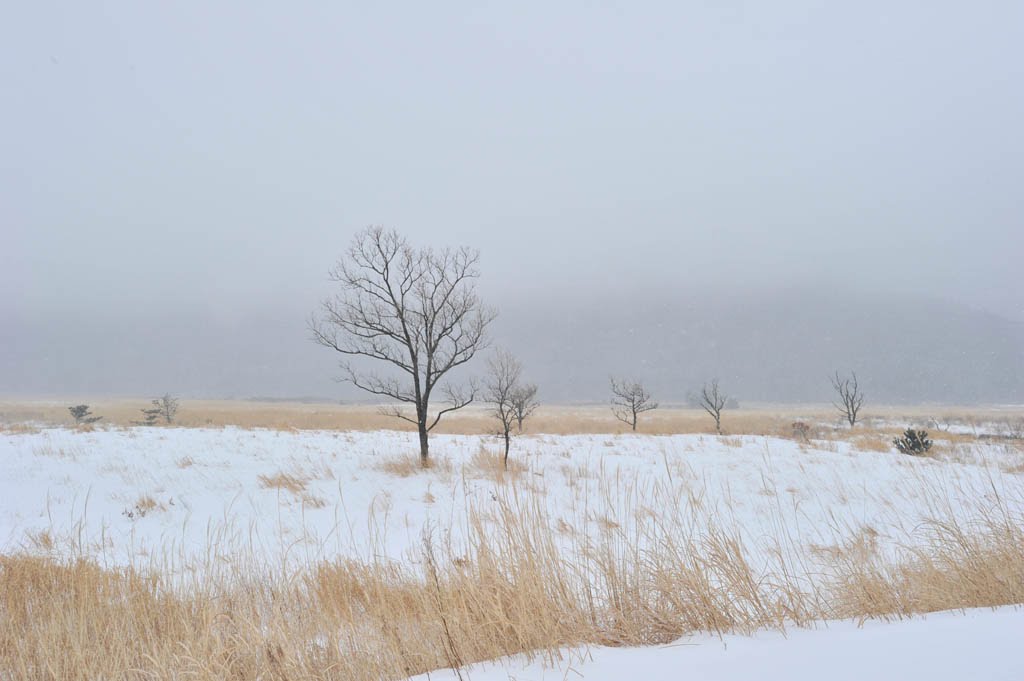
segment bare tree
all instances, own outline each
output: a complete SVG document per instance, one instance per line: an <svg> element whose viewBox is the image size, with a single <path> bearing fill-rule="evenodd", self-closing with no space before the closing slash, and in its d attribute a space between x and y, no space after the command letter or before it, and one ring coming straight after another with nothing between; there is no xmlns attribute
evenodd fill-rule
<svg viewBox="0 0 1024 681"><path fill-rule="evenodd" d="M728 397L721 391L717 378L703 385L700 397L700 405L715 421L717 434L721 434L721 413L728 402Z"/></svg>
<svg viewBox="0 0 1024 681"><path fill-rule="evenodd" d="M539 405L537 397L538 388L536 384L528 384L518 387L512 392L511 399L512 408L517 422L517 428L518 432L522 432L523 423L536 409Z"/></svg>
<svg viewBox="0 0 1024 681"><path fill-rule="evenodd" d="M158 399L151 400L160 418L164 420L166 424L172 424L179 408L179 400L173 397L168 393L166 393Z"/></svg>
<svg viewBox="0 0 1024 681"><path fill-rule="evenodd" d="M483 304L475 292L479 252L465 248L454 250L415 249L395 231L373 226L357 234L347 253L328 274L341 290L322 303L320 316L309 320L313 340L348 357L373 359L391 372L385 375L359 369L348 360L341 362L344 380L369 393L413 407L413 416L408 415L398 406L383 408L383 413L412 423L418 427L421 461L426 466L429 452L428 435L446 413L465 407L477 397L475 385L461 388L439 382L450 372L470 361L487 343L485 330L496 314ZM431 417L428 406L437 389L447 397L447 405Z"/></svg>
<svg viewBox="0 0 1024 681"><path fill-rule="evenodd" d="M167 424L172 424L179 408L179 400L173 397L169 394L165 394L154 402L159 408L162 416Z"/></svg>
<svg viewBox="0 0 1024 681"><path fill-rule="evenodd" d="M484 387L484 399L493 406L492 413L501 426L498 435L504 438L504 466L507 471L512 427L517 421L521 431L521 424L533 409L529 407L529 402L519 402L526 391L520 383L522 368L521 364L508 350L498 349L488 361L489 372ZM517 409L517 401L522 408ZM537 392L535 386L533 392Z"/></svg>
<svg viewBox="0 0 1024 681"><path fill-rule="evenodd" d="M155 426L158 421L162 420L167 424L173 423L175 417L179 406L179 401L168 393L159 398L151 400L152 407L148 409L144 408L140 410L143 415L143 420L132 422L136 425Z"/></svg>
<svg viewBox="0 0 1024 681"><path fill-rule="evenodd" d="M864 396L859 387L856 374L851 371L851 378L840 377L838 370L830 379L831 383L838 396L838 401L833 401L833 405L837 408L847 421L851 428L855 426L863 402Z"/></svg>
<svg viewBox="0 0 1024 681"><path fill-rule="evenodd" d="M644 412L656 409L659 403L653 401L639 380L626 380L618 381L614 378L610 378L611 389L613 393L613 397L611 401L613 413L617 419L631 426L633 431L636 431L638 415Z"/></svg>

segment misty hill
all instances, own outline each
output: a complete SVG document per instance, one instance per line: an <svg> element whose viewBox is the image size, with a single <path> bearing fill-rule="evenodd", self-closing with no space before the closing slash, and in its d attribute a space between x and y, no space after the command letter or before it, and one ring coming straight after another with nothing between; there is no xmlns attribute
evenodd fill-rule
<svg viewBox="0 0 1024 681"><path fill-rule="evenodd" d="M704 381L718 376L724 389L743 401L823 401L831 398L828 376L835 371L855 370L870 400L890 402L1024 402L1024 326L977 309L943 302L916 299L884 300L791 291L770 295L737 297L712 301L664 297L658 302L620 299L562 309L509 309L499 322L502 334L541 383L547 400L567 401L603 398L607 392L607 374L641 376L662 401L682 401Z"/></svg>
<svg viewBox="0 0 1024 681"><path fill-rule="evenodd" d="M661 402L681 402L705 380L718 376L724 389L742 401L826 401L831 398L828 377L834 371L856 370L870 402L1024 402L1024 325L979 310L944 302L801 291L717 297L713 300L679 294L614 298L592 295L558 301L554 293L546 304L503 304L491 335L522 358L529 379L538 382L546 402L606 401L608 374L642 377ZM58 319L10 317L0 328L0 395L156 395L168 391L187 397L290 397L309 394L350 401L368 399L364 394L334 381L337 355L308 341L305 309L252 314L140 313L130 321L98 310ZM484 371L483 362L476 362L463 376Z"/></svg>

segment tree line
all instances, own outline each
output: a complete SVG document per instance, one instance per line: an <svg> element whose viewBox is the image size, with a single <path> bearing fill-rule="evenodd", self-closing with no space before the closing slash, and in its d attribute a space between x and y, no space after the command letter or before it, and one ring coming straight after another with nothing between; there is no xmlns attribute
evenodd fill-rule
<svg viewBox="0 0 1024 681"><path fill-rule="evenodd" d="M513 428L519 430L538 405L536 385L524 382L522 364L507 350L499 348L487 362L488 373L482 384L472 380L462 384L449 381L450 374L490 346L487 330L498 312L483 302L477 292L479 252L471 248L441 249L414 246L395 230L373 226L358 233L345 253L329 271L329 278L337 287L334 295L324 300L308 324L313 341L342 355L341 379L366 392L396 403L383 408L384 413L417 426L421 462L426 466L429 459L429 435L445 415L480 400L489 404L504 442L504 459L506 468ZM635 430L641 415L658 407L640 380L610 378L611 408L615 417ZM839 398L835 403L851 426L855 424L864 398L854 373L848 380L836 373L831 383ZM714 421L717 433L722 433L722 413L732 401L715 379L703 385L696 402ZM443 407L431 412L431 400L439 395L444 398Z"/></svg>

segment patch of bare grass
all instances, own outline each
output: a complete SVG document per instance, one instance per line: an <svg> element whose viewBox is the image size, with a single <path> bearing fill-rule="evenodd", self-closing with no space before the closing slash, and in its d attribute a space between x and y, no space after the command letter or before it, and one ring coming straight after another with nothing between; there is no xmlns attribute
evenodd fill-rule
<svg viewBox="0 0 1024 681"><path fill-rule="evenodd" d="M424 462L416 455L392 455L380 458L374 467L379 470L390 475L403 478L430 472L445 474L452 474L453 466L450 459L433 456Z"/></svg>
<svg viewBox="0 0 1024 681"><path fill-rule="evenodd" d="M315 509L325 508L328 502L322 497L306 493L301 494L301 502L306 508Z"/></svg>
<svg viewBox="0 0 1024 681"><path fill-rule="evenodd" d="M843 617L892 619L941 610L996 606L1024 602L1024 526L1015 518L991 516L980 526L969 528L951 521L932 519L919 530L928 535L928 541L922 546L905 549L904 554L899 561L886 561L873 553L838 556L837 567L839 581L836 598L837 615Z"/></svg>
<svg viewBox="0 0 1024 681"><path fill-rule="evenodd" d="M305 491L308 483L308 479L291 473L283 472L279 472L270 476L262 474L258 476L258 481L260 486L265 489L283 490L291 493L295 495L299 495Z"/></svg>
<svg viewBox="0 0 1024 681"><path fill-rule="evenodd" d="M166 510L165 506L150 495L145 494L138 497L130 508L126 508L121 514L131 520L140 519L156 511Z"/></svg>
<svg viewBox="0 0 1024 681"><path fill-rule="evenodd" d="M851 444L854 449L862 451L881 452L889 452L893 450L892 440L896 436L876 431L862 432L852 436L850 439Z"/></svg>
<svg viewBox="0 0 1024 681"><path fill-rule="evenodd" d="M42 431L40 428L32 424L22 423L11 423L0 426L0 432L12 435L25 435L36 434Z"/></svg>
<svg viewBox="0 0 1024 681"><path fill-rule="evenodd" d="M490 450L482 444L463 466L463 473L470 477L482 477L498 483L505 483L517 479L530 470L524 461L512 454L507 461L507 468L502 453Z"/></svg>

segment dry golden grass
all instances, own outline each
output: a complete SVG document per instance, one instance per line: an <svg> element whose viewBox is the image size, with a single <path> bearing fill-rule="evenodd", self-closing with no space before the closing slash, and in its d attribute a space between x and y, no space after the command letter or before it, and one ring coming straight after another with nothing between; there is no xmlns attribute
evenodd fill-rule
<svg viewBox="0 0 1024 681"><path fill-rule="evenodd" d="M891 619L905 617L918 613L942 610L994 606L1024 602L1024 529L1019 520L992 516L980 527L967 528L950 521L933 520L922 529L930 535L927 545L906 550L907 557L899 563L887 563L874 554L841 554L836 564L841 586L837 589L836 614L843 617Z"/></svg>
<svg viewBox="0 0 1024 681"><path fill-rule="evenodd" d="M528 472L528 467L517 454L522 454L513 448L506 465L503 452L489 449L485 445L481 445L471 456L463 468L463 473L469 477L482 477L498 483L506 483L512 481Z"/></svg>
<svg viewBox="0 0 1024 681"><path fill-rule="evenodd" d="M44 530L40 531L27 533L27 537L29 541L29 545L34 551L45 554L53 551L56 547L56 543L53 536L49 530Z"/></svg>
<svg viewBox="0 0 1024 681"><path fill-rule="evenodd" d="M135 501L135 509L144 514L148 513L158 508L160 505L151 495L142 495Z"/></svg>
<svg viewBox="0 0 1024 681"><path fill-rule="evenodd" d="M795 554L784 529L767 543L778 558L771 566L752 563L739 533L714 521L693 526L690 503L667 507L664 489L645 490L644 501L664 510L636 524L625 518L597 518L602 531L588 537L565 523L551 526L541 496L503 485L485 509L469 507L466 517L467 541L456 548L425 532L416 562L338 560L297 567L263 564L241 551L235 560L189 566L157 561L158 569L104 568L92 560L34 555L0 556L0 679L26 681L193 679L351 680L391 679L515 653L554 655L563 647L581 644L632 645L670 642L689 632L740 632L805 625L825 617L897 618L928 611L1024 602L1024 521L997 498L968 526L943 517L928 523L926 541L902 551L896 560L882 558L873 529L863 527L836 538L834 547L818 551L820 562L812 566Z"/></svg>
<svg viewBox="0 0 1024 681"><path fill-rule="evenodd" d="M891 436L888 434L875 431L861 434L853 435L850 440L853 448L863 451L886 452L892 451L894 447L892 441L895 436Z"/></svg>
<svg viewBox="0 0 1024 681"><path fill-rule="evenodd" d="M230 426L287 430L310 429L367 431L385 429L409 431L414 428L408 423L380 413L377 406L233 400L182 400L175 425L191 427L217 427ZM0 422L9 433L25 428L29 433L39 425L69 425L73 422L66 409L69 404L88 403L96 414L105 416L99 426L129 426L139 419L139 409L149 406L149 399L108 399L79 397L62 400L0 400ZM753 434L797 439L792 427L794 421L803 421L813 425L813 437L844 436L850 429L842 424L836 411L830 405L758 405L723 412L722 431L730 435ZM923 425L934 436L955 423L970 427L989 422L1005 423L1009 433L1015 424L1024 423L1024 410L1019 407L872 406L853 432L873 428L873 422L882 419L888 422ZM629 427L616 420L606 405L574 406L544 405L526 422L524 432L534 434L626 433ZM649 434L714 433L714 423L702 410L673 407L665 407L643 415L637 432ZM493 431L494 425L486 407L465 409L448 415L439 424L436 433L486 434ZM900 428L885 428L885 432L899 433Z"/></svg>
<svg viewBox="0 0 1024 681"><path fill-rule="evenodd" d="M293 474L284 472L279 472L271 476L263 475L258 475L258 481L261 488L269 489L284 490L293 494L298 495L304 492L309 481L307 478Z"/></svg>
<svg viewBox="0 0 1024 681"><path fill-rule="evenodd" d="M35 434L41 431L37 426L31 424L14 422L14 423L0 425L0 433L13 434L13 435L22 434Z"/></svg>
<svg viewBox="0 0 1024 681"><path fill-rule="evenodd" d="M327 505L327 501L321 497L307 493L303 493L300 498L303 505L308 508L315 509L323 508Z"/></svg>
<svg viewBox="0 0 1024 681"><path fill-rule="evenodd" d="M399 454L382 457L374 467L383 472L398 477L408 477L429 472L439 473L443 475L450 475L453 471L453 465L449 459L432 455L426 462L422 461L418 455L403 455Z"/></svg>

